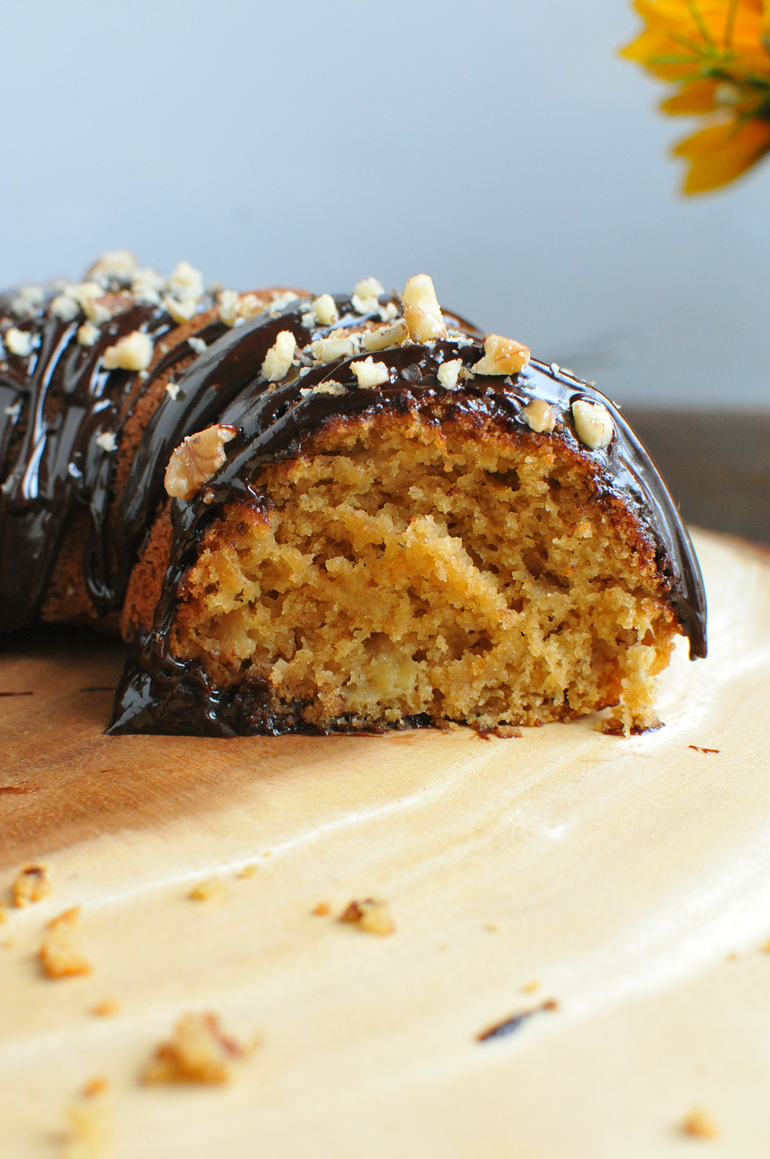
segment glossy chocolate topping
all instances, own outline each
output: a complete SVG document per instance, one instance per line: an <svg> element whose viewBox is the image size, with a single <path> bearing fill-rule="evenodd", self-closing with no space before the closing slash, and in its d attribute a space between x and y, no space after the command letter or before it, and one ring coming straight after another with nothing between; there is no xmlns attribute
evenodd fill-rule
<svg viewBox="0 0 770 1159"><path fill-rule="evenodd" d="M519 374L507 377L478 375L463 379L460 389L444 389L436 375L441 364L458 358L469 371L484 353L481 333L455 316L445 313L449 338L428 344L409 343L324 363L313 358L309 344L336 329L359 333L395 311L384 299L366 305L338 296L339 320L326 328L315 324L310 299L298 299L231 328L211 322L196 334L207 347L173 379L144 432L115 519L109 519L115 456L103 434L119 436L139 396L194 351L187 339L166 353L145 378L139 393L133 372L103 370L103 350L137 328L157 339L174 327L162 307L131 305L103 326L96 345L86 349L76 342L77 323L58 322L42 313L17 325L33 335L34 349L28 357L9 355L0 370L0 445L3 455L0 556L1 630L23 627L35 621L70 518L79 507L90 510L90 534L84 575L92 602L101 613L121 607L130 574L165 495L163 481L170 454L184 437L219 422L239 431L227 447L227 462L191 501L172 501L173 548L154 622L128 667L117 696L112 731L225 735L305 730L298 705L294 716L272 717L267 688L253 680L227 690L217 689L199 664L174 658L168 646L179 584L195 557L203 531L230 500L264 506L258 479L263 466L300 455L305 440L335 418L365 414L418 412L431 422L491 420L509 432L532 435L521 411L534 398L549 403L557 416L554 432L537 438L558 440L590 461L599 499L619 499L654 548L657 564L695 659L706 655L706 607L701 575L687 532L651 459L612 403L592 387L557 367L533 361ZM615 432L607 449L590 450L577 438L570 408L579 399L603 403L612 417ZM275 385L261 375L261 364L281 331L292 332L298 352L286 377ZM388 380L374 389L360 388L350 363L370 357L387 368ZM341 385L332 392L315 389L331 382ZM10 305L0 298L0 318Z"/></svg>

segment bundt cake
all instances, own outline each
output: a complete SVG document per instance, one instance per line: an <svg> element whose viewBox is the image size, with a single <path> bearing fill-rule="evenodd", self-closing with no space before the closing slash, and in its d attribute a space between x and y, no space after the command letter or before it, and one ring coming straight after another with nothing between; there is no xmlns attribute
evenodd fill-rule
<svg viewBox="0 0 770 1159"><path fill-rule="evenodd" d="M667 665L677 634L687 635L691 658L705 656L705 594L687 533L651 460L611 402L567 371L532 360L526 346L478 329L439 307L430 277L414 276L399 297L367 278L348 296L314 295L281 287L244 294L206 289L198 272L182 262L167 281L120 250L100 259L77 286L27 287L0 298L2 470L0 576L2 629L7 632L41 621L95 624L120 633L132 647L109 731L213 735L350 732L460 722L481 730L565 721L611 707L610 731L653 728L655 677Z"/></svg>

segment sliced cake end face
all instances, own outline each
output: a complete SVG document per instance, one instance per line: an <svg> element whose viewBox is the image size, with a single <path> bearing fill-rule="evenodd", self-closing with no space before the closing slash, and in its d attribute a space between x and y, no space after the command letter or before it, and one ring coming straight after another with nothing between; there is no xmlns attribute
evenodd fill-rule
<svg viewBox="0 0 770 1159"><path fill-rule="evenodd" d="M667 665L679 625L650 539L620 500L601 490L586 458L549 433L512 432L493 420L460 416L449 421L432 421L424 414L377 413L337 419L305 442L300 457L264 467L253 485L265 499L261 507L233 501L210 523L178 593L170 644L175 658L193 663L241 706L237 731L261 731L266 711L279 729L391 727L414 721L460 720L479 728L567 720L618 704L625 727L650 727L656 675Z"/></svg>

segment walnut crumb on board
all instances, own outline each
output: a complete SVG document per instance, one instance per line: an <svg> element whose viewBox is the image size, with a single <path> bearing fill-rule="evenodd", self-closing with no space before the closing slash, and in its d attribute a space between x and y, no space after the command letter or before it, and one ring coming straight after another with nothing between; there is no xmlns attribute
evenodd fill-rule
<svg viewBox="0 0 770 1159"><path fill-rule="evenodd" d="M83 955L77 943L81 908L77 906L66 911L48 923L47 930L40 952L40 961L45 974L50 980L89 974L92 969L90 962Z"/></svg>
<svg viewBox="0 0 770 1159"><path fill-rule="evenodd" d="M311 911L313 915L320 916L326 916L330 914L331 910L331 906L326 902L319 902Z"/></svg>
<svg viewBox="0 0 770 1159"><path fill-rule="evenodd" d="M217 1016L211 1013L195 1014L185 1014L176 1024L171 1040L158 1046L153 1058L144 1070L141 1077L144 1084L177 1083L194 1083L220 1085L229 1082L233 1073L233 1064L244 1057L246 1052L242 1046L223 1034Z"/></svg>
<svg viewBox="0 0 770 1159"><path fill-rule="evenodd" d="M48 866L41 864L34 864L23 867L12 884L12 896L14 906L21 908L44 899L51 893L51 885Z"/></svg>
<svg viewBox="0 0 770 1159"><path fill-rule="evenodd" d="M688 748L700 753L709 754L719 754L721 750L713 748L707 748L690 744Z"/></svg>
<svg viewBox="0 0 770 1159"><path fill-rule="evenodd" d="M681 1124L681 1131L688 1136L701 1139L714 1139L718 1137L719 1131L713 1118L708 1111L700 1107L694 1107L687 1114Z"/></svg>
<svg viewBox="0 0 770 1159"><path fill-rule="evenodd" d="M109 1081L104 1075L97 1075L90 1079L83 1087L82 1094L84 1098L93 1098L106 1092L109 1088Z"/></svg>
<svg viewBox="0 0 770 1159"><path fill-rule="evenodd" d="M540 983L536 980L532 980L520 986L523 993L534 993L539 987Z"/></svg>
<svg viewBox="0 0 770 1159"><path fill-rule="evenodd" d="M90 1013L95 1016L102 1017L110 1017L114 1016L120 1012L120 1005L116 999L105 999L90 1008Z"/></svg>
<svg viewBox="0 0 770 1159"><path fill-rule="evenodd" d="M213 878L200 881L193 886L188 895L191 900L200 901L206 901L223 897L226 892L224 884L218 878Z"/></svg>
<svg viewBox="0 0 770 1159"><path fill-rule="evenodd" d="M372 898L359 901L353 900L339 917L341 923L357 924L362 930L383 936L387 936L395 931L395 927L386 903Z"/></svg>
<svg viewBox="0 0 770 1159"><path fill-rule="evenodd" d="M107 1079L99 1077L92 1080L84 1088L82 1101L74 1103L66 1108L68 1123L61 1159L105 1159L110 1152L113 1134L112 1119L112 1109L109 1101L103 1097L108 1089Z"/></svg>
<svg viewBox="0 0 770 1159"><path fill-rule="evenodd" d="M235 875L238 879L247 879L253 877L257 872L258 868L256 864L252 863L241 868Z"/></svg>

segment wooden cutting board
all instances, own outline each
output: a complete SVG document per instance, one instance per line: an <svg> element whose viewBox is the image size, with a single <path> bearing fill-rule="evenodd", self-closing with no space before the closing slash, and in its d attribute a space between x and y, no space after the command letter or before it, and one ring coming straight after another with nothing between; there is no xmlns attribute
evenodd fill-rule
<svg viewBox="0 0 770 1159"><path fill-rule="evenodd" d="M524 731L522 739L484 741L468 731L364 737L212 740L102 736L123 657L120 645L71 633L39 633L7 646L0 664L0 692L33 694L0 697L0 887L7 891L21 864L42 859L50 865L51 897L10 914L0 928L0 1154L6 1159L48 1159L65 1153L59 1140L66 1106L95 1074L109 1078L114 1159L362 1159L478 1159L638 1159L686 1155L699 1145L715 1156L753 1157L770 1152L770 954L763 951L770 925L770 555L713 534L695 536L711 604L710 659L692 665L679 648L659 698L664 730L628 741L602 735L587 721ZM213 1010L234 1038L262 1040L229 1086L143 1087L137 1075L180 1013ZM82 907L82 948L94 968L89 976L53 981L43 978L37 957L45 922L75 904ZM371 896L388 901L397 932L382 938L334 920L351 899ZM678 1125L693 1106L704 1106L720 1130L708 1143L685 1137ZM514 1033L478 1042L480 1031L550 999L559 1006L520 1023ZM209 901L190 900L195 883L214 878L221 886ZM93 1005L109 999L120 1004L112 1018L93 1015ZM329 916L312 914L319 901L332 907Z"/></svg>

